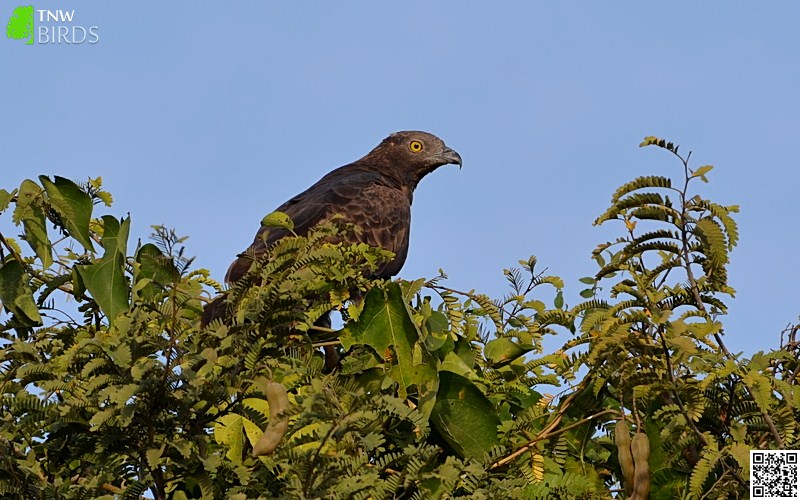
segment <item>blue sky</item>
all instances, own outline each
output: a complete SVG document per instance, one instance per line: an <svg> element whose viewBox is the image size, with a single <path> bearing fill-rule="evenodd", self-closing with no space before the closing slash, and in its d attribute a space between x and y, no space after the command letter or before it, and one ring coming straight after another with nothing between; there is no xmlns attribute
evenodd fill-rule
<svg viewBox="0 0 800 500"><path fill-rule="evenodd" d="M591 226L618 185L643 174L680 175L680 166L663 151L636 147L644 135L664 136L694 151L695 166L710 163L716 166L701 194L723 204L740 204L741 244L734 252L729 279L738 292L725 323L730 348L749 353L777 346L781 329L800 315L796 289L800 281L796 147L800 112L800 4L789 2L676 2L651 8L640 2L308 2L107 2L83 0L35 2L36 9L75 9L75 25L98 26L100 39L95 45L33 45L0 37L2 116L0 123L0 186L9 189L40 173L80 179L101 176L115 197L114 214L132 213L134 236L146 238L151 224L163 224L189 236L188 251L220 281L232 257L250 243L261 217L332 169L361 157L393 130L422 129L439 135L464 158L464 168L444 167L422 181L414 201L410 256L400 276L411 279L447 270L452 287L479 290L497 296L507 291L501 270L532 254L567 283L567 302L577 301L578 278L595 272L590 250L616 232ZM0 6L3 25L17 2Z"/></svg>

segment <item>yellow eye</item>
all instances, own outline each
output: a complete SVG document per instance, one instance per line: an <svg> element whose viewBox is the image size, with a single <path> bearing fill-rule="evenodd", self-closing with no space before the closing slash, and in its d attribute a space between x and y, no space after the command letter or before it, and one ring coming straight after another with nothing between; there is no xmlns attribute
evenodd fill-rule
<svg viewBox="0 0 800 500"><path fill-rule="evenodd" d="M409 147L411 151L417 153L423 150L423 144L419 141L410 141Z"/></svg>

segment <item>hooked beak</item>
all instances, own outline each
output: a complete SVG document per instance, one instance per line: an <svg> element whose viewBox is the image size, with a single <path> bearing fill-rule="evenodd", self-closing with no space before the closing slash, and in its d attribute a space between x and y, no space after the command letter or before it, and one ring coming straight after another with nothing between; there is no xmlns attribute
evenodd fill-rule
<svg viewBox="0 0 800 500"><path fill-rule="evenodd" d="M444 151L439 155L440 159L446 164L458 164L460 169L462 166L462 159L460 155L454 150L448 147L445 147Z"/></svg>

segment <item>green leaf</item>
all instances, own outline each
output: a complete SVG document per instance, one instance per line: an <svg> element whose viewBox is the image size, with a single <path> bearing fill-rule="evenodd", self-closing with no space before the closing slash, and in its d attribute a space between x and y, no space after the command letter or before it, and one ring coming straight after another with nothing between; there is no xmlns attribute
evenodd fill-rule
<svg viewBox="0 0 800 500"><path fill-rule="evenodd" d="M441 371L439 388L431 419L436 429L444 439L456 452L459 456L481 460L498 442L497 429L499 422L492 404L480 390L466 378L447 371Z"/></svg>
<svg viewBox="0 0 800 500"><path fill-rule="evenodd" d="M138 392L139 388L139 384L127 384L115 387L113 392L110 398L110 401L115 404L121 406L127 405L129 400Z"/></svg>
<svg viewBox="0 0 800 500"><path fill-rule="evenodd" d="M234 462L241 463L244 437L243 426L243 419L240 415L234 414L227 414L218 418L214 427L214 437L216 442L229 448L226 454L227 458Z"/></svg>
<svg viewBox="0 0 800 500"><path fill-rule="evenodd" d="M705 243L706 256L713 262L719 264L725 264L729 262L728 247L728 243L725 234L719 224L714 220L710 218L703 218L696 222L695 232L700 239Z"/></svg>
<svg viewBox="0 0 800 500"><path fill-rule="evenodd" d="M420 335L398 283L388 283L384 288L376 286L369 291L364 300L364 306L358 320L348 322L340 339L344 348L348 349L356 343L371 346L383 359L390 359L393 367L389 373L390 377L399 383L401 397L407 397L406 387L414 383L415 366L412 357L413 347Z"/></svg>
<svg viewBox="0 0 800 500"><path fill-rule="evenodd" d="M111 323L121 311L128 309L128 290L124 275L124 259L117 254L101 259L98 263L90 265L78 265L76 268L86 288L108 318Z"/></svg>
<svg viewBox="0 0 800 500"><path fill-rule="evenodd" d="M579 279L579 282L589 285L593 285L597 282L596 278L592 277L583 277Z"/></svg>
<svg viewBox="0 0 800 500"><path fill-rule="evenodd" d="M531 350L525 349L518 345L509 338L501 337L488 342L485 348L485 356L492 366L502 366L518 358Z"/></svg>
<svg viewBox="0 0 800 500"><path fill-rule="evenodd" d="M698 168L692 172L690 178L695 178L699 177L702 181L707 183L708 181L705 175L713 169L713 165L705 165Z"/></svg>
<svg viewBox="0 0 800 500"><path fill-rule="evenodd" d="M694 497L699 498L704 491L703 487L716 464L722 458L722 454L716 442L708 433L705 433L706 440L708 441L708 446L702 452L702 457L695 466L692 472L689 483L690 489L690 494Z"/></svg>
<svg viewBox="0 0 800 500"><path fill-rule="evenodd" d="M117 413L117 408L106 408L95 413L89 421L90 427L93 431L97 431L103 424Z"/></svg>
<svg viewBox="0 0 800 500"><path fill-rule="evenodd" d="M150 279L157 283L162 285L171 283L179 278L179 274L172 260L164 255L158 247L151 243L147 243L140 248L136 255L136 260L140 265L140 271L142 276Z"/></svg>
<svg viewBox="0 0 800 500"><path fill-rule="evenodd" d="M464 362L460 356L452 351L447 353L442 361L440 369L444 371L452 372L463 376L467 376L473 372L472 368Z"/></svg>
<svg viewBox="0 0 800 500"><path fill-rule="evenodd" d="M152 448L147 450L145 455L147 462L151 469L157 467L163 451L163 447L161 448Z"/></svg>
<svg viewBox="0 0 800 500"><path fill-rule="evenodd" d="M283 212L276 211L267 215L262 219L261 224L264 227L270 227L286 229L290 231L294 230L294 224L290 216Z"/></svg>
<svg viewBox="0 0 800 500"><path fill-rule="evenodd" d="M612 204L616 204L623 196L633 191L645 188L671 188L671 179L661 176L640 176L633 180L626 183L616 190L612 197Z"/></svg>
<svg viewBox="0 0 800 500"><path fill-rule="evenodd" d="M94 250L91 240L89 228L93 206L91 196L73 182L63 177L55 176L53 182L46 176L41 175L39 178L47 193L52 207L57 211L70 234L74 238L88 251Z"/></svg>
<svg viewBox="0 0 800 500"><path fill-rule="evenodd" d="M426 324L429 331L434 332L444 332L448 331L449 327L449 322L447 316L443 313L439 311L432 311L430 316L427 320Z"/></svg>
<svg viewBox="0 0 800 500"><path fill-rule="evenodd" d="M71 278L73 285L73 295L77 298L83 297L86 291L86 287L76 267L73 267L71 273Z"/></svg>
<svg viewBox="0 0 800 500"><path fill-rule="evenodd" d="M258 425L250 420L242 416L242 422L244 431L249 442L251 446L254 446L259 440L263 434L264 430L258 427Z"/></svg>
<svg viewBox="0 0 800 500"><path fill-rule="evenodd" d="M639 145L639 147L645 147L651 145L657 144L659 140L657 137L653 136L646 136L643 140Z"/></svg>
<svg viewBox="0 0 800 500"><path fill-rule="evenodd" d="M556 296L554 300L554 307L557 309L562 309L564 305L563 291L559 291L556 295Z"/></svg>
<svg viewBox="0 0 800 500"><path fill-rule="evenodd" d="M751 370L742 376L742 380L748 384L753 399L764 414L774 414L774 409L771 404L774 400L772 394L772 386L768 377L756 370Z"/></svg>
<svg viewBox="0 0 800 500"><path fill-rule="evenodd" d="M735 443L730 446L729 452L734 458L742 469L742 477L750 477L750 451L751 447L749 445L742 443Z"/></svg>
<svg viewBox="0 0 800 500"><path fill-rule="evenodd" d="M129 289L125 277L125 255L130 223L130 218L123 219L121 222L111 216L103 216L104 232L102 242L105 252L102 259L95 264L87 265L77 265L76 268L86 288L98 304L108 319L111 325L117 315L129 308Z"/></svg>
<svg viewBox="0 0 800 500"><path fill-rule="evenodd" d="M22 223L24 230L23 237L42 262L45 268L52 265L52 247L47 234L46 223L46 215L42 204L43 200L43 191L36 183L30 180L25 180L21 184L13 218L15 223Z"/></svg>
<svg viewBox="0 0 800 500"><path fill-rule="evenodd" d="M0 214L7 209L16 192L16 191L10 193L4 189L0 189Z"/></svg>
<svg viewBox="0 0 800 500"><path fill-rule="evenodd" d="M440 381L436 369L428 365L421 364L416 367L415 380L415 384L417 388L418 398L417 410L424 416L426 420L430 418L436 403L436 398Z"/></svg>
<svg viewBox="0 0 800 500"><path fill-rule="evenodd" d="M43 323L41 317L34 301L32 291L29 284L30 277L25 273L21 264L15 260L8 260L0 269L0 299L5 307L15 314L22 321L33 325L37 325Z"/></svg>
<svg viewBox="0 0 800 500"><path fill-rule="evenodd" d="M41 206L35 205L30 206L31 211L29 216L24 217L22 221L24 229L24 238L40 260L45 268L49 267L53 264L52 253L52 245L47 234L45 213Z"/></svg>
<svg viewBox="0 0 800 500"><path fill-rule="evenodd" d="M104 232L103 231L102 245L105 251L104 258L111 252L115 252L125 258L127 254L127 240L129 235L130 217L118 220L115 217L106 215L102 217Z"/></svg>

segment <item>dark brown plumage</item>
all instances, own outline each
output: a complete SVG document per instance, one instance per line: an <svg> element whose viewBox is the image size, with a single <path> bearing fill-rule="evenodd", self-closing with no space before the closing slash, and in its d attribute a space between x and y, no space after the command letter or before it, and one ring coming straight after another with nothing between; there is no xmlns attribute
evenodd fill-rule
<svg viewBox="0 0 800 500"><path fill-rule="evenodd" d="M357 241L389 250L395 254L395 258L376 271L375 278L387 278L397 274L405 262L408 252L411 210L414 190L423 177L444 164L462 164L461 155L446 146L442 140L431 134L419 131L405 131L391 134L364 157L330 172L305 191L292 198L276 209L289 215L294 223L294 231L301 236L316 225L329 220L339 213L345 222L358 226L362 230L354 237ZM225 281L232 283L244 276L254 261L264 254L271 244L290 233L282 229L261 227L249 248L238 256L228 269ZM204 311L203 324L218 316L218 307L210 306Z"/></svg>

